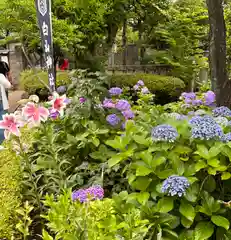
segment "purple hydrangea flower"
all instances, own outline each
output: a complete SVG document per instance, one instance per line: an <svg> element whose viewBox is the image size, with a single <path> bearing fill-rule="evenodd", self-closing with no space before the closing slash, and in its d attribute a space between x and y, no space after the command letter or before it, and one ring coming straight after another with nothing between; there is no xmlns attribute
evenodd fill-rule
<svg viewBox="0 0 231 240"><path fill-rule="evenodd" d="M59 112L52 109L50 109L49 112L50 112L49 117L54 120L58 118L60 115L60 113Z"/></svg>
<svg viewBox="0 0 231 240"><path fill-rule="evenodd" d="M80 96L79 101L81 104L85 102L86 102L86 98L82 97L81 98Z"/></svg>
<svg viewBox="0 0 231 240"><path fill-rule="evenodd" d="M140 79L137 83L138 86L144 86L144 82L141 80Z"/></svg>
<svg viewBox="0 0 231 240"><path fill-rule="evenodd" d="M106 120L110 125L115 126L119 124L121 120L116 114L111 114L107 116L106 119Z"/></svg>
<svg viewBox="0 0 231 240"><path fill-rule="evenodd" d="M115 106L118 110L123 111L125 111L131 108L131 107L129 103L127 100L121 99L120 101L119 99Z"/></svg>
<svg viewBox="0 0 231 240"><path fill-rule="evenodd" d="M168 195L173 196L177 196L182 197L184 194L185 196L186 191L190 185L190 184L187 178L182 176L170 176L163 182L161 190L162 192L167 194Z"/></svg>
<svg viewBox="0 0 231 240"><path fill-rule="evenodd" d="M66 86L61 86L57 88L57 92L60 94L61 94L65 93L67 89L66 90Z"/></svg>
<svg viewBox="0 0 231 240"><path fill-rule="evenodd" d="M213 116L218 117L218 116L225 117L231 117L231 111L228 107L222 106L220 107L218 107L213 110Z"/></svg>
<svg viewBox="0 0 231 240"><path fill-rule="evenodd" d="M228 134L224 134L221 139L221 141L227 143L227 142L231 142L231 133L226 133Z"/></svg>
<svg viewBox="0 0 231 240"><path fill-rule="evenodd" d="M216 96L214 92L213 91L209 91L204 94L205 104L207 106L213 106L213 104L214 104L216 100Z"/></svg>
<svg viewBox="0 0 231 240"><path fill-rule="evenodd" d="M122 94L123 89L122 91L122 89L118 87L114 87L114 88L109 89L109 92L111 96L117 96L121 94Z"/></svg>
<svg viewBox="0 0 231 240"><path fill-rule="evenodd" d="M115 108L115 104L114 104L112 99L105 99L103 102L103 107L106 108Z"/></svg>
<svg viewBox="0 0 231 240"><path fill-rule="evenodd" d="M86 190L82 189L81 189L78 190L73 192L72 195L72 200L75 201L77 200L82 203L87 201L87 197Z"/></svg>
<svg viewBox="0 0 231 240"><path fill-rule="evenodd" d="M144 87L141 89L141 93L144 94L149 94L150 92L148 88L146 87Z"/></svg>
<svg viewBox="0 0 231 240"><path fill-rule="evenodd" d="M192 99L188 98L185 98L184 102L187 104L191 104L192 103Z"/></svg>
<svg viewBox="0 0 231 240"><path fill-rule="evenodd" d="M205 115L207 116L196 116L191 119L190 122L192 129L192 138L196 139L207 140L215 139L219 138L220 139L223 135L222 129L220 125L216 123L216 122L211 116Z"/></svg>
<svg viewBox="0 0 231 240"><path fill-rule="evenodd" d="M136 85L133 86L133 88L135 91L139 90L140 86L136 84Z"/></svg>
<svg viewBox="0 0 231 240"><path fill-rule="evenodd" d="M104 191L102 187L98 185L85 189L80 189L72 193L72 200L75 201L77 200L82 203L89 201L95 200L99 199L99 200L103 199L104 195Z"/></svg>
<svg viewBox="0 0 231 240"><path fill-rule="evenodd" d="M64 100L64 103L68 105L69 104L71 103L71 99L67 98Z"/></svg>
<svg viewBox="0 0 231 240"><path fill-rule="evenodd" d="M197 106L199 106L203 104L202 100L198 99L192 101L192 105Z"/></svg>
<svg viewBox="0 0 231 240"><path fill-rule="evenodd" d="M128 110L122 112L122 113L126 120L127 119L133 119L135 116L134 112L132 110L128 109Z"/></svg>
<svg viewBox="0 0 231 240"><path fill-rule="evenodd" d="M170 142L174 142L178 136L177 130L173 127L170 125L164 124L156 126L152 129L152 133L151 133L153 141L159 141Z"/></svg>
<svg viewBox="0 0 231 240"><path fill-rule="evenodd" d="M193 92L191 92L187 93L185 92L181 94L181 98L182 97L185 99L190 99L192 100L196 99L196 94Z"/></svg>

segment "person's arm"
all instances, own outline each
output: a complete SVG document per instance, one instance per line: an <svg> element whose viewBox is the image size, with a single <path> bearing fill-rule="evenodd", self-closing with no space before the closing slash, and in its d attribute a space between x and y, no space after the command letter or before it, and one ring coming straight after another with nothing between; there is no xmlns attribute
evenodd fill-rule
<svg viewBox="0 0 231 240"><path fill-rule="evenodd" d="M7 77L10 83L13 84L13 80L10 70L7 74Z"/></svg>
<svg viewBox="0 0 231 240"><path fill-rule="evenodd" d="M6 89L11 88L12 85L11 84L3 74L0 74L0 84L4 86L4 88L8 88Z"/></svg>

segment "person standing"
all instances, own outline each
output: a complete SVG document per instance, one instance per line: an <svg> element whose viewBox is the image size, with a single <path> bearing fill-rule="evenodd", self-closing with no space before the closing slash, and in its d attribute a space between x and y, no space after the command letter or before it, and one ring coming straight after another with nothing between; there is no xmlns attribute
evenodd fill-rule
<svg viewBox="0 0 231 240"><path fill-rule="evenodd" d="M8 75L10 71L9 70L9 66L7 69L8 64L7 64L4 62L0 61L0 120L2 120L3 115L8 111L9 107L8 99L7 94L7 89L11 88L12 84L10 82L7 78ZM4 130L2 129L0 129L0 143L2 143L4 139Z"/></svg>

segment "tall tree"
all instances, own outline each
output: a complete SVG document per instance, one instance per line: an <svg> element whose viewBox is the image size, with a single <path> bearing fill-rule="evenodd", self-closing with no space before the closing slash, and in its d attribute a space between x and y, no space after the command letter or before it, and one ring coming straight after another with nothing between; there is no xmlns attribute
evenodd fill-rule
<svg viewBox="0 0 231 240"><path fill-rule="evenodd" d="M214 86L217 98L217 102L218 106L224 105L230 107L231 105L231 83L228 79L227 71L226 56L226 27L224 17L223 0L206 0L208 9L210 26L210 59L211 79L212 83L216 86Z"/></svg>

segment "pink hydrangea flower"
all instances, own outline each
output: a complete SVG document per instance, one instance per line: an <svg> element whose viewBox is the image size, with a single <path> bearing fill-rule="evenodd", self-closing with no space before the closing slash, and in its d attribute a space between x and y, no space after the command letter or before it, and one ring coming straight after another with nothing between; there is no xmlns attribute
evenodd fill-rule
<svg viewBox="0 0 231 240"><path fill-rule="evenodd" d="M23 116L27 119L29 123L35 124L39 124L42 120L42 122L46 121L49 115L49 110L47 108L39 106L37 106L33 103L29 102L23 109L22 112Z"/></svg>
<svg viewBox="0 0 231 240"><path fill-rule="evenodd" d="M0 129L4 129L5 130L4 133L5 139L7 139L9 138L11 134L18 136L20 136L20 133L19 128L20 124L19 124L15 115L13 114L6 114L3 116L3 120L0 121Z"/></svg>

